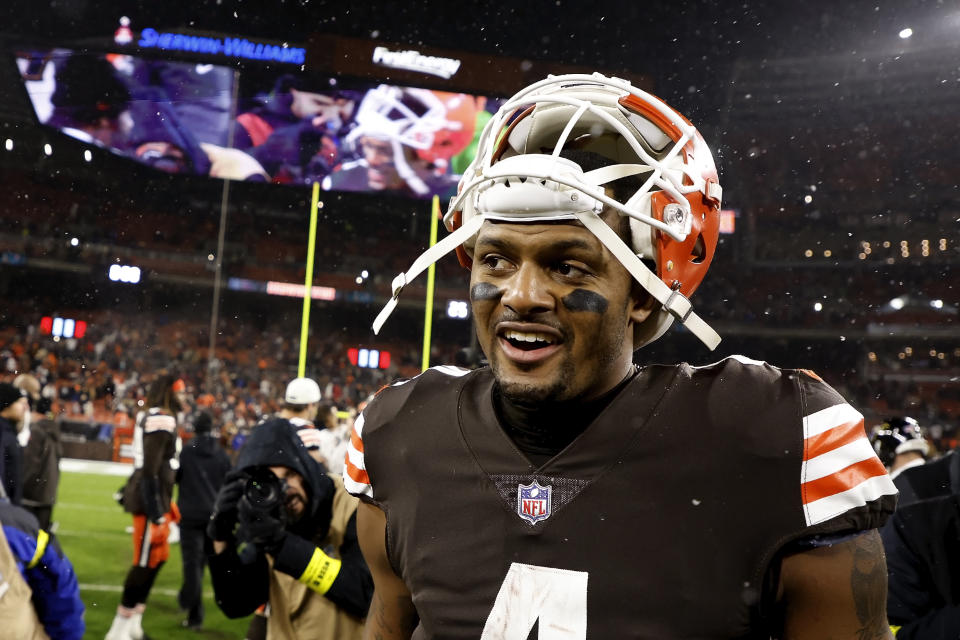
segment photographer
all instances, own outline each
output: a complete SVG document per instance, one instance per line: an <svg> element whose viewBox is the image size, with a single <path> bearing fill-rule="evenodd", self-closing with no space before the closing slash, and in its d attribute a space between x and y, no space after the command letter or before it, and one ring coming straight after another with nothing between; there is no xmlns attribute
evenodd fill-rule
<svg viewBox="0 0 960 640"><path fill-rule="evenodd" d="M359 639L373 589L372 580L358 545L355 517L357 500L346 493L339 478L326 474L297 436L297 428L284 418L273 418L257 426L240 452L235 470L229 474L219 493L207 532L212 544L209 562L216 602L229 618L248 616L262 604L269 603L267 633L269 638L295 638L302 637Z"/></svg>

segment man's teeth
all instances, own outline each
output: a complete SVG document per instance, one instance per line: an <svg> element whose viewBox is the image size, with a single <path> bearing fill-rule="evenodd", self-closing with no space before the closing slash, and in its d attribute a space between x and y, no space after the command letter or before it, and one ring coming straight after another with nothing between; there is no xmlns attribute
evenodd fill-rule
<svg viewBox="0 0 960 640"><path fill-rule="evenodd" d="M544 334L532 332L523 332L511 330L505 332L504 337L509 340L532 343L537 342L543 342L549 344L554 344L554 337Z"/></svg>

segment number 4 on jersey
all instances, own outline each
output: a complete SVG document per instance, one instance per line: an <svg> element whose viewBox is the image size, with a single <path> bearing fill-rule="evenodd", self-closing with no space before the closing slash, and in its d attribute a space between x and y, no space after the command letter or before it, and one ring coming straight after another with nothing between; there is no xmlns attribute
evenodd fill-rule
<svg viewBox="0 0 960 640"><path fill-rule="evenodd" d="M587 613L587 591L588 573L519 563L512 563L500 588L481 635L481 640L528 640L531 631L539 619L539 631L538 640L582 640L586 639Z"/></svg>

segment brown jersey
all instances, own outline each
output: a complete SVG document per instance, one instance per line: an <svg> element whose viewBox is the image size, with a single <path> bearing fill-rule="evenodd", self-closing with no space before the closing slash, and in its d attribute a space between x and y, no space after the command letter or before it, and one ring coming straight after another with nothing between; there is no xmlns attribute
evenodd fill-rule
<svg viewBox="0 0 960 640"><path fill-rule="evenodd" d="M862 416L813 373L780 369L741 357L731 357L711 366L653 366L642 369L576 440L539 468L532 465L500 428L492 404L493 373L440 367L383 390L357 420L345 471L345 483L349 491L378 505L387 515L387 551L393 568L409 588L420 619L414 638L537 638L585 638L638 638L661 639L768 638L774 632L759 613L766 580L779 552L794 539L853 532L878 527L894 507L896 491L865 436Z"/></svg>

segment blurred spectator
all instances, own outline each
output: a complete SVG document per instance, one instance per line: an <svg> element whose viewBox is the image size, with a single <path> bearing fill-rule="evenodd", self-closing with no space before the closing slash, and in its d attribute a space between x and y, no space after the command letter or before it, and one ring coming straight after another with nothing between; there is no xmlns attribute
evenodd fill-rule
<svg viewBox="0 0 960 640"><path fill-rule="evenodd" d="M285 74L277 78L270 93L257 97L251 107L237 116L238 126L235 133L234 148L243 149L263 145L275 131L307 121L337 132L344 127L353 110L355 99L354 92L331 90L323 93L305 90L302 76Z"/></svg>
<svg viewBox="0 0 960 640"><path fill-rule="evenodd" d="M171 107L182 126L186 127L197 141L225 146L227 141L234 70L225 66L134 58L130 58L129 81L143 87L152 87L162 91L163 102Z"/></svg>
<svg viewBox="0 0 960 640"><path fill-rule="evenodd" d="M50 401L41 396L41 384L34 375L22 374L14 380L14 385L20 388L28 394L31 410L25 417L30 416L29 424L25 429L28 439L23 451L23 506L36 516L43 530L50 530L52 518L52 512L56 499L60 476L59 463L62 456L62 446L60 440L60 426L58 421L49 415Z"/></svg>
<svg viewBox="0 0 960 640"><path fill-rule="evenodd" d="M921 428L916 420L909 416L891 418L875 428L871 434L871 443L881 461L887 469L893 480L907 469L923 465L930 454L930 447Z"/></svg>
<svg viewBox="0 0 960 640"><path fill-rule="evenodd" d="M23 454L17 437L29 409L28 401L25 392L9 383L0 382L0 484L0 497L8 497L16 506L22 502L23 492Z"/></svg>
<svg viewBox="0 0 960 640"><path fill-rule="evenodd" d="M335 406L323 404L318 412L318 427L319 431L316 437L318 444L318 452L322 462L331 473L339 475L343 473L344 459L351 436L353 424L353 411L338 412Z"/></svg>
<svg viewBox="0 0 960 640"><path fill-rule="evenodd" d="M40 528L36 519L27 511L0 498L0 594L0 622L3 626L3 637L60 640L78 640L83 637L85 629L84 606L80 596L78 582L71 563L63 553L56 538Z"/></svg>
<svg viewBox="0 0 960 640"><path fill-rule="evenodd" d="M361 191L389 190L421 198L434 194L447 196L456 188L457 177L449 171L450 160L472 142L476 119L477 103L467 95L382 85L367 92L357 111L355 127L344 141L359 151L359 159L339 165L322 183L324 190Z"/></svg>
<svg viewBox="0 0 960 640"><path fill-rule="evenodd" d="M120 603L106 640L139 640L144 637L142 619L149 594L158 573L169 556L169 524L179 519L177 508L172 499L175 476L176 456L180 446L176 417L183 408L178 394L186 390L183 381L165 373L157 376L149 388L146 400L147 409L137 416L134 434L134 470L123 492L123 505L125 510L133 515L133 565L127 573Z"/></svg>
<svg viewBox="0 0 960 640"><path fill-rule="evenodd" d="M83 141L116 148L121 147L126 133L120 116L128 110L131 96L129 90L117 76L112 65L101 56L84 54L70 56L56 66L55 87L51 100L54 107L51 117L46 124L61 129L67 134Z"/></svg>
<svg viewBox="0 0 960 640"><path fill-rule="evenodd" d="M897 510L881 531L888 564L888 617L898 640L954 640L960 636L960 583L957 578L960 561L960 455L954 450L935 461L906 471L895 480L900 493Z"/></svg>
<svg viewBox="0 0 960 640"><path fill-rule="evenodd" d="M317 439L319 432L314 423L317 417L321 399L321 392L319 386L313 379L302 377L290 381L285 389L284 404L278 416L289 421L297 430L298 434L313 458L319 462L323 463L318 450L319 443Z"/></svg>
<svg viewBox="0 0 960 640"><path fill-rule="evenodd" d="M204 536L217 494L232 464L219 442L219 434L213 430L213 422L209 413L201 412L196 417L193 424L195 435L183 449L176 476L178 485L178 506L181 512L180 535L183 575L183 581L178 598L179 606L188 613L184 626L194 630L201 627L204 617L202 598L203 573L206 562L204 547Z"/></svg>

